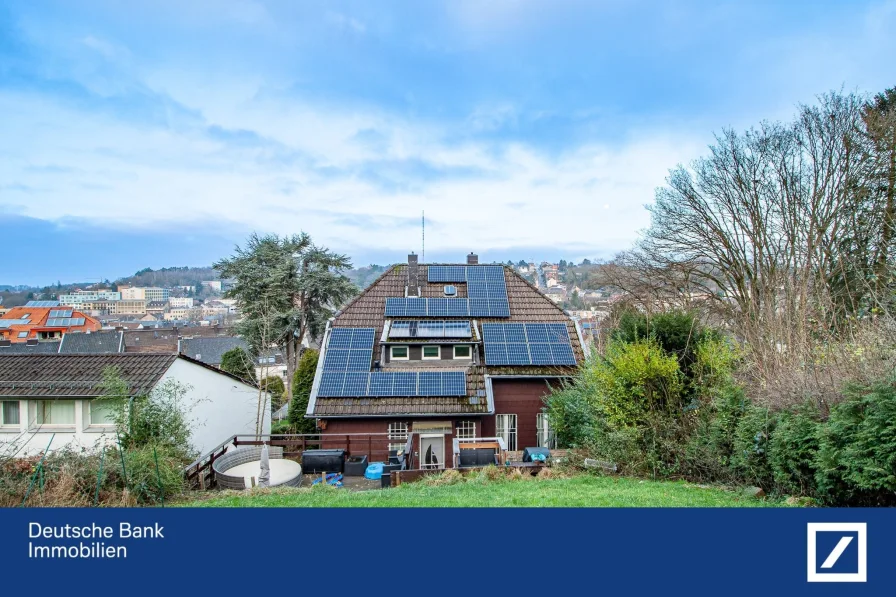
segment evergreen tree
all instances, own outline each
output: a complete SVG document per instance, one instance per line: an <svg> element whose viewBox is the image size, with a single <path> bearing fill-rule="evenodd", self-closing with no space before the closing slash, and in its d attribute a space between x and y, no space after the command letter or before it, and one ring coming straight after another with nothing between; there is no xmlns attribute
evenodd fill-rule
<svg viewBox="0 0 896 597"><path fill-rule="evenodd" d="M288 418L291 427L298 433L315 433L315 420L305 418L319 355L318 350L308 349L303 352L294 376L292 387L292 398L289 409Z"/></svg>

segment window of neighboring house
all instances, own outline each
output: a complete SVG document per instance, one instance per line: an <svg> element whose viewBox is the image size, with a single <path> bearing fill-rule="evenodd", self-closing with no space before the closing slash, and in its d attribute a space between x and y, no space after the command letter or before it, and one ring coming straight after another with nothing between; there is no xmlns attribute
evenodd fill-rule
<svg viewBox="0 0 896 597"><path fill-rule="evenodd" d="M100 400L91 400L88 404L90 425L95 426L111 426L115 424L114 417L115 410L118 405L115 400L102 399Z"/></svg>
<svg viewBox="0 0 896 597"><path fill-rule="evenodd" d="M0 426L18 426L20 423L20 406L18 401L3 401L0 405Z"/></svg>
<svg viewBox="0 0 896 597"><path fill-rule="evenodd" d="M503 438L507 451L517 451L517 414L501 414L496 416L496 436Z"/></svg>
<svg viewBox="0 0 896 597"><path fill-rule="evenodd" d="M539 447L544 447L552 449L556 447L556 439L550 426L548 417L544 412L536 414L536 445Z"/></svg>
<svg viewBox="0 0 896 597"><path fill-rule="evenodd" d="M38 426L75 425L75 401L71 400L43 400L35 402L36 410L35 422Z"/></svg>
<svg viewBox="0 0 896 597"><path fill-rule="evenodd" d="M454 345L454 359L471 359L471 347L468 345Z"/></svg>
<svg viewBox="0 0 896 597"><path fill-rule="evenodd" d="M408 346L390 346L390 360L409 360Z"/></svg>
<svg viewBox="0 0 896 597"><path fill-rule="evenodd" d="M28 334L28 332L26 331L20 331L22 332L18 332L18 338L27 338Z"/></svg>
<svg viewBox="0 0 896 597"><path fill-rule="evenodd" d="M393 451L399 451L404 450L408 439L409 431L409 425L405 422L394 422L388 424L388 438L390 441L388 450Z"/></svg>
<svg viewBox="0 0 896 597"><path fill-rule="evenodd" d="M440 359L440 346L423 346L423 360Z"/></svg>
<svg viewBox="0 0 896 597"><path fill-rule="evenodd" d="M456 437L459 439L468 439L476 437L476 426L475 421L458 421L456 428Z"/></svg>

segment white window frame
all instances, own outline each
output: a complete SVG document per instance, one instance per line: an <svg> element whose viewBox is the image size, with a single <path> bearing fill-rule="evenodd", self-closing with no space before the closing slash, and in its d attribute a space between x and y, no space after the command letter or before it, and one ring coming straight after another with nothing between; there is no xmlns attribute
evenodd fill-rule
<svg viewBox="0 0 896 597"><path fill-rule="evenodd" d="M87 426L91 428L115 428L115 422L101 423L93 423L92 418L93 406L97 399L91 400L86 400L87 404L87 409L86 416ZM108 400L104 400L104 402L109 402Z"/></svg>
<svg viewBox="0 0 896 597"><path fill-rule="evenodd" d="M441 360L441 345L423 345L421 354L423 360ZM437 352L436 356L426 356L426 348L436 348Z"/></svg>
<svg viewBox="0 0 896 597"><path fill-rule="evenodd" d="M476 432L476 422L471 420L461 420L463 421L458 421L455 430L455 437L459 439L471 439L477 437Z"/></svg>
<svg viewBox="0 0 896 597"><path fill-rule="evenodd" d="M402 451L406 446L410 431L410 425L406 422L389 422L387 430L388 434L388 438L390 441L388 449L390 451ZM402 443L393 443L392 440L400 440Z"/></svg>
<svg viewBox="0 0 896 597"><path fill-rule="evenodd" d="M56 428L74 428L77 424L77 400L60 400L54 399L52 400L35 400L30 402L34 404L34 416L30 418L34 421L34 427L55 429ZM43 423L39 422L40 416L39 416L41 407L47 403L57 404L62 402L71 402L73 405L73 419L71 423Z"/></svg>
<svg viewBox="0 0 896 597"><path fill-rule="evenodd" d="M403 360L410 360L410 350L408 345L391 345L390 348L390 361ZM405 357L399 357L395 356L394 352L396 348L404 348L406 352Z"/></svg>
<svg viewBox="0 0 896 597"><path fill-rule="evenodd" d="M544 447L550 449L556 448L556 438L553 430L550 426L549 419L546 412L541 412L536 415L536 443L538 447Z"/></svg>
<svg viewBox="0 0 896 597"><path fill-rule="evenodd" d="M453 358L457 360L472 360L472 346L464 344L462 345L453 345ZM457 351L458 348L467 348L469 354L466 356L458 356Z"/></svg>
<svg viewBox="0 0 896 597"><path fill-rule="evenodd" d="M507 451L517 451L518 419L517 414L495 414L496 437L501 437L504 441Z"/></svg>
<svg viewBox="0 0 896 597"><path fill-rule="evenodd" d="M22 406L20 401L16 400L2 400L0 403L0 428L13 429L21 429L22 413ZM2 415L4 411L3 407L6 402L17 404L17 411L18 423L12 423L6 422Z"/></svg>

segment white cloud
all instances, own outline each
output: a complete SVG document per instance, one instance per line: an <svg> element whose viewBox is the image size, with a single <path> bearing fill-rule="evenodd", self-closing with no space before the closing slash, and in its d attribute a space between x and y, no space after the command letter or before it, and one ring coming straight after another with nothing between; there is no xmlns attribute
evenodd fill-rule
<svg viewBox="0 0 896 597"><path fill-rule="evenodd" d="M275 97L250 102L245 88L213 92L209 118L201 97L192 96L190 108L202 109L209 125L254 132L263 139L244 142L207 135L204 127L183 125L161 129L71 110L51 100L28 94L0 96L0 111L12 117L0 151L14 157L0 162L0 179L45 192L4 191L2 202L24 206L24 215L40 218L72 216L131 225L163 226L167 223L227 220L252 228L283 233L305 230L327 245L345 251L374 248L401 254L420 245L417 223L421 210L427 211L427 250L475 247L481 250L531 246L575 247L585 255L625 248L648 222L644 207L672 165L695 158L707 141L686 131L635 133L619 144L591 143L555 157L547 155L522 142L506 145L499 153L487 142L447 143L451 132L436 125L372 113L332 111ZM359 131L383 131L382 142L371 146L354 142ZM51 174L34 167L50 164L58 169ZM415 172L418 163L425 161L427 172ZM385 162L392 165L388 173L376 168ZM176 84L166 89L177 97ZM386 185L375 177L389 175Z"/></svg>

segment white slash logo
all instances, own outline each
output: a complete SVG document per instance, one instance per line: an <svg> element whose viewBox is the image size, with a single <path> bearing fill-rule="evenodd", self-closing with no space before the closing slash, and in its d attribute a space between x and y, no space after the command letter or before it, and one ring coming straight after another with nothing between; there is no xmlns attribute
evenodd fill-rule
<svg viewBox="0 0 896 597"><path fill-rule="evenodd" d="M807 523L807 546L808 582L867 582L867 523ZM827 555L818 553L819 542L818 538L819 534L839 536L837 542ZM849 551L849 561L840 561L856 539L856 548ZM834 570L839 562L848 572L839 572ZM824 560L819 566L818 561L819 556L824 556Z"/></svg>

